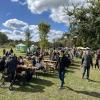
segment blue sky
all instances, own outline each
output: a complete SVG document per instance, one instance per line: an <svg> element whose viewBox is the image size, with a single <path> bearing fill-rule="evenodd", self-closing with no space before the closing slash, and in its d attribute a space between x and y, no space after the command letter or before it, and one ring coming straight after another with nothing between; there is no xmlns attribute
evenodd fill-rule
<svg viewBox="0 0 100 100"><path fill-rule="evenodd" d="M46 22L50 24L52 26L50 27L57 30L66 31L67 29L67 27L63 23L61 24L54 22L49 18L49 13L50 15L49 11L45 12L41 14L35 14L31 13L31 12L27 7L27 5L22 6L21 4L14 2L9 1L11 0L1 0L0 5L0 17L1 15L0 20L0 28L3 28L2 22L3 23L7 20L14 18L21 20L28 23L29 24L36 24L34 25L38 24L43 21L44 22Z"/></svg>
<svg viewBox="0 0 100 100"><path fill-rule="evenodd" d="M36 41L39 40L39 35L37 35L38 33L37 29L37 25L41 22L45 22L51 25L51 32L55 32L50 34L52 35L50 36L49 34L49 41L52 37L54 40L54 36L56 38L62 37L61 36L63 33L68 31L68 16L64 14L63 9L63 5L65 2L65 0L0 0L0 30L7 33L8 37L12 38L14 37L16 39L22 36L21 32L22 34L25 31L21 29L21 28L26 29L24 28L29 26L29 29L31 26L32 33L35 33L32 35L33 37L33 41ZM20 25L24 26L20 28L20 26ZM77 1L81 1L83 0L79 0ZM20 32L19 34L16 33ZM37 40L36 39L35 37L37 37ZM10 34L12 33L13 35ZM19 24L19 28L18 26ZM35 32L34 31L35 29Z"/></svg>

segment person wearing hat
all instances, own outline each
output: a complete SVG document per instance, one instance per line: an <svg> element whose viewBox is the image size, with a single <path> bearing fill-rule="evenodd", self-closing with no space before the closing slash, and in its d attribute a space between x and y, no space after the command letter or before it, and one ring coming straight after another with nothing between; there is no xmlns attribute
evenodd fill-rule
<svg viewBox="0 0 100 100"><path fill-rule="evenodd" d="M60 56L58 62L58 66L59 78L61 82L60 88L62 88L64 84L65 70L65 68L69 66L69 60L67 56L66 56L64 51L62 50L61 49Z"/></svg>

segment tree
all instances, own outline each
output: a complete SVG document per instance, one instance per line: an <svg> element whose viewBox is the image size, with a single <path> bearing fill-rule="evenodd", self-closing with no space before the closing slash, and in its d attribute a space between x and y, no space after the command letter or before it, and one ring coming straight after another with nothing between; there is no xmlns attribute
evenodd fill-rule
<svg viewBox="0 0 100 100"><path fill-rule="evenodd" d="M45 23L40 23L38 26L39 30L40 40L40 45L41 49L46 49L48 45L48 41L47 36L48 38L48 33L50 30L50 25L49 25Z"/></svg>
<svg viewBox="0 0 100 100"><path fill-rule="evenodd" d="M2 45L6 43L7 43L8 39L7 35L1 32L0 33L0 44Z"/></svg>
<svg viewBox="0 0 100 100"><path fill-rule="evenodd" d="M84 5L82 5L79 9L79 6L75 6L73 7L74 9L70 11L66 10L66 14L70 16L70 17L74 16L74 19L70 24L71 29L70 32L71 33L73 37L72 38L77 35L78 36L77 43L75 43L79 46L86 46L84 47L88 46L92 48L100 48L100 44L99 46L100 42L100 16L99 18L100 14L100 0L88 0L86 1L92 5L87 6L89 7L84 7Z"/></svg>
<svg viewBox="0 0 100 100"><path fill-rule="evenodd" d="M29 30L30 29L26 30L25 35L25 41L28 48L30 47L31 43L31 37L32 39L31 34Z"/></svg>

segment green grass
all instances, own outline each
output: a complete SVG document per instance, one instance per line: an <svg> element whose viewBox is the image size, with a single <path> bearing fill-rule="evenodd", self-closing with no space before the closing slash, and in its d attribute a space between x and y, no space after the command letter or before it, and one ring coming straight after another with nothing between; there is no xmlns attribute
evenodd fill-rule
<svg viewBox="0 0 100 100"><path fill-rule="evenodd" d="M88 82L88 81L84 79L82 81L81 77L81 73L80 64L79 66L80 61L81 60L77 59L74 64L74 65L69 68L71 69L68 69L68 73L66 73L65 80L65 85L64 89L61 90L59 89L60 83L58 76L53 74L43 75L39 76L39 77L37 80L34 76L33 79L30 83L26 83L28 84L24 86L14 86L14 90L12 91L8 91L10 90L6 87L4 88L0 88L0 100L100 100L100 72L99 70L91 69L90 79L93 81Z"/></svg>
<svg viewBox="0 0 100 100"><path fill-rule="evenodd" d="M26 54L24 53L20 53L22 52L18 51L14 48L13 47L14 54L18 55L16 56L22 56ZM0 56L4 55L3 54L3 48L0 48ZM6 51L10 51L11 48L6 48Z"/></svg>

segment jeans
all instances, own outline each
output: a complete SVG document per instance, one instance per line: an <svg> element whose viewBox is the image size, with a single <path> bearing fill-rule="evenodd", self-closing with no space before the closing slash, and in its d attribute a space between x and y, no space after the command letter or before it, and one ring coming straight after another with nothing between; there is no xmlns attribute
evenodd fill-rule
<svg viewBox="0 0 100 100"><path fill-rule="evenodd" d="M86 72L86 78L89 79L90 69L90 67L88 67L84 66L83 69L83 77L82 75L83 79Z"/></svg>
<svg viewBox="0 0 100 100"><path fill-rule="evenodd" d="M61 87L63 87L64 82L65 70L61 70L63 71L59 71L59 77L61 81Z"/></svg>

